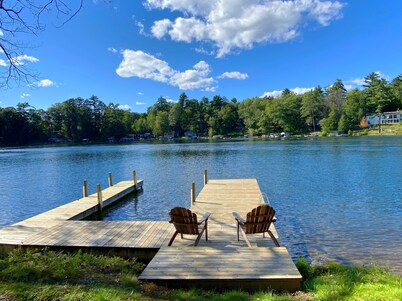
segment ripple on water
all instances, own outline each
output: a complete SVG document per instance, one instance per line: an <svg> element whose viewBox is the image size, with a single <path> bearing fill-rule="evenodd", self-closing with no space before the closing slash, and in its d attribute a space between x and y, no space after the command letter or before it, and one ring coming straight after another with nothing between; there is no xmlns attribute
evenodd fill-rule
<svg viewBox="0 0 402 301"><path fill-rule="evenodd" d="M362 137L359 138L240 142L163 144L142 144L6 149L0 150L0 200L2 207L0 214L0 226L8 225L80 197L82 192L82 180L88 179L90 193L94 193L96 184L107 187L107 172L113 172L114 182L128 179L135 168L140 178L145 179L143 192L132 196L106 212L104 220L168 220L167 212L174 206L190 206L189 199L191 182L195 181L198 194L203 182L203 169L208 169L210 178L257 178L262 191L267 192L278 216L277 228L283 245L288 248L293 258L304 256L317 263L330 259L346 263L370 264L376 262L402 273L401 261L402 255L402 204L401 200L402 190L402 137Z"/></svg>

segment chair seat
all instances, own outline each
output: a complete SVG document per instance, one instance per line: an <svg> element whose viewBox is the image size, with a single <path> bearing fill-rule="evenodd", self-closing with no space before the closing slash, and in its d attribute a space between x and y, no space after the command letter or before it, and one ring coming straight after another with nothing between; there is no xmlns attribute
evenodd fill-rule
<svg viewBox="0 0 402 301"><path fill-rule="evenodd" d="M197 237L194 245L197 246L202 235L205 230L206 236L206 240L208 240L208 230L207 232L208 219L211 213L206 213L201 219L200 221L197 221L197 215L190 210L182 207L176 207L171 210L169 214L171 219L170 221L174 226L176 230L169 243L168 246L171 246L178 233L180 233L182 237L186 234L187 235L197 235Z"/></svg>
<svg viewBox="0 0 402 301"><path fill-rule="evenodd" d="M241 218L238 213L234 212L232 213L235 218L237 222L237 236L238 242L240 239L239 235L240 230L248 246L251 247L250 241L246 236L250 234L254 234L263 233L264 238L267 232L271 238L276 246L279 247L279 243L269 228L272 223L276 221L275 214L275 210L269 205L261 205L254 209L248 213L246 219Z"/></svg>

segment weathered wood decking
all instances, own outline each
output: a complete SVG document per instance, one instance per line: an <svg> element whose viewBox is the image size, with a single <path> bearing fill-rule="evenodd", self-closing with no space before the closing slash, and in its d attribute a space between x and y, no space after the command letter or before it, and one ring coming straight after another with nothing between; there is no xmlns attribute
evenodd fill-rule
<svg viewBox="0 0 402 301"><path fill-rule="evenodd" d="M38 234L47 229L58 229L58 227L62 227L62 224L69 220L81 220L91 215L99 210L97 194L96 193L50 210L7 227L0 229L0 248L7 249L11 249L21 245L27 245L26 240L34 235ZM107 188L102 191L103 205L104 207L110 205L130 193L134 191L134 185L133 181L123 181ZM141 188L143 185L143 180L139 180L137 184L137 188Z"/></svg>
<svg viewBox="0 0 402 301"><path fill-rule="evenodd" d="M142 258L153 259L140 276L140 280L148 280L173 286L197 286L210 288L275 289L296 290L300 288L301 277L285 248L275 247L270 238L264 238L260 235L250 235L250 241L253 247L249 249L243 240L237 241L235 220L232 215L233 210L245 217L247 212L259 205L260 190L256 179L243 179L239 180L209 180L200 193L191 209L200 217L206 212L211 212L208 229L209 241L202 238L199 246L193 248L194 236L185 236L183 240L178 236L171 247L166 247L175 229L166 221L124 221L120 222L84 221L80 220L96 212L99 208L96 194L64 205L0 230L0 248L31 247L47 247L64 249L87 249L107 253ZM104 205L108 205L134 189L131 181L124 181L102 191ZM279 236L273 227L274 236ZM166 215L170 208L166 208Z"/></svg>
<svg viewBox="0 0 402 301"><path fill-rule="evenodd" d="M236 211L244 218L248 212L259 205L260 190L256 179L241 179L239 180L210 180L203 188L191 209L200 217L206 212L212 213L208 223L208 241L203 237L197 247L192 246L195 236L185 236L183 240L178 236L171 247L162 247L140 276L140 280L148 280L173 286L198 286L212 288L272 289L285 290L296 290L300 288L301 277L285 247L275 247L270 237L265 238L261 235L249 235L252 248L248 248L244 240L237 241L236 224L231 212ZM273 227L272 231L277 238L279 236Z"/></svg>

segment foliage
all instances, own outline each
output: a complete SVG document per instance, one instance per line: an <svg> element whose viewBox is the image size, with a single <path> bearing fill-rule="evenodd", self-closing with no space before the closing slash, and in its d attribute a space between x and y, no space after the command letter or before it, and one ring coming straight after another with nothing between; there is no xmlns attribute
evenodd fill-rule
<svg viewBox="0 0 402 301"><path fill-rule="evenodd" d="M303 95L302 105L301 110L301 117L306 118L306 122L311 125L314 132L316 131L316 127L317 123L322 117L324 110L324 101L323 92L320 86L319 86L314 89L308 92Z"/></svg>
<svg viewBox="0 0 402 301"><path fill-rule="evenodd" d="M303 257L299 257L297 262L296 265L297 268L302 276L304 280L306 280L312 277L314 273L314 270L310 263L305 259Z"/></svg>
<svg viewBox="0 0 402 301"><path fill-rule="evenodd" d="M78 97L54 104L47 110L37 110L26 103L20 103L14 108L0 108L0 145L19 145L59 141L69 142L119 140L129 135L135 138L153 135L157 137L170 136L181 137L186 134L199 136L230 135L241 135L245 133L259 135L284 131L293 134L300 134L310 131L322 130L321 135L340 130L346 133L368 127L366 115L380 114L386 110L394 111L402 107L402 74L389 83L375 72L365 77L365 89L361 90L355 89L347 92L342 81L338 79L323 91L319 86L302 95L298 95L286 88L279 97L252 97L239 102L234 98L230 101L223 96L215 95L211 101L205 97L200 100L190 98L183 92L176 103L170 102L161 96L145 113L138 114L122 108L118 104L112 103L106 104L95 96L85 99Z"/></svg>

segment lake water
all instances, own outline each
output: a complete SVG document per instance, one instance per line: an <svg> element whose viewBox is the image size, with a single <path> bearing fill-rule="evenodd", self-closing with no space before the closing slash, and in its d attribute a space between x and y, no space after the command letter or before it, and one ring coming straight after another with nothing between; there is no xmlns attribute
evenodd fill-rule
<svg viewBox="0 0 402 301"><path fill-rule="evenodd" d="M304 256L317 263L330 259L346 263L368 264L376 262L402 274L402 137L362 137L358 138L325 138L313 140L255 141L209 143L186 143L154 144L142 143L126 145L98 145L59 147L0 149L0 227L6 226L81 197L83 180L88 179L90 193L95 193L96 183L106 188L108 172L112 172L114 182L130 179L134 168L144 183L144 191L108 211L104 220L168 220L167 212L174 206L190 206L190 190L192 181L196 182L197 194L203 186L203 170L208 168L209 178L257 178L261 190L267 192L278 217L277 227L281 244L288 248L293 258Z"/></svg>

